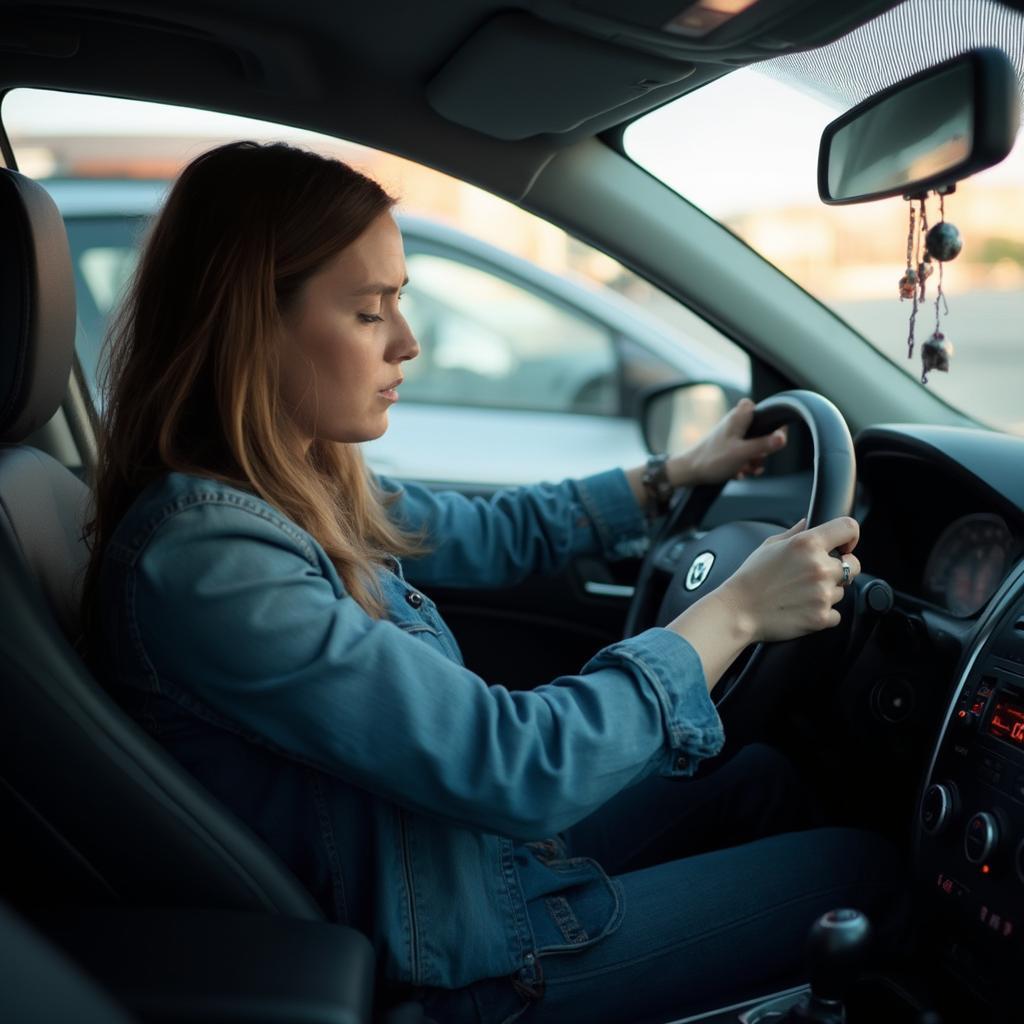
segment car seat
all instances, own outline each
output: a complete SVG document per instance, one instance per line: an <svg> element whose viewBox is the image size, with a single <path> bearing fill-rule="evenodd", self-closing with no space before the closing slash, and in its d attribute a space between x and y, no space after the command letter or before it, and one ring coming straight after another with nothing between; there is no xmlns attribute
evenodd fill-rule
<svg viewBox="0 0 1024 1024"><path fill-rule="evenodd" d="M0 167L0 595L0 811L4 896L17 906L96 902L256 910L315 920L324 917L312 897L264 843L207 792L125 714L94 679L68 640L76 634L78 586L87 555L81 532L89 490L72 472L50 456L21 442L51 418L64 398L73 360L75 303L68 242L58 209L40 184Z"/></svg>

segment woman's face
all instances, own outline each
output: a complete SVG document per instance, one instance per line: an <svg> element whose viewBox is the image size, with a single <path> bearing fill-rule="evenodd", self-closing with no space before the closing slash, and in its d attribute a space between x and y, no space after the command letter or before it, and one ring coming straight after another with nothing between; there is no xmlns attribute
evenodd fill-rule
<svg viewBox="0 0 1024 1024"><path fill-rule="evenodd" d="M364 233L305 283L284 318L286 333L281 363L281 396L307 441L315 438L354 443L375 439L386 431L388 408L399 398L393 389L403 376L402 363L418 355L419 347L399 309L399 294L407 279L401 234L390 212L380 215Z"/></svg>

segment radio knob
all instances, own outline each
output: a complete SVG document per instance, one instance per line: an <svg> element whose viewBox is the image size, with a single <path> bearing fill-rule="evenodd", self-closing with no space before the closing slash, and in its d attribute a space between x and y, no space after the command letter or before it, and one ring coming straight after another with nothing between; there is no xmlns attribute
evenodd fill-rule
<svg viewBox="0 0 1024 1024"><path fill-rule="evenodd" d="M967 823L964 839L964 854L971 863L980 865L989 860L997 847L999 840L999 829L997 821L990 812L978 812Z"/></svg>
<svg viewBox="0 0 1024 1024"><path fill-rule="evenodd" d="M944 830L949 823L955 808L955 788L952 783L939 783L930 785L926 791L922 801L920 815L922 827L925 833L931 836L937 836Z"/></svg>

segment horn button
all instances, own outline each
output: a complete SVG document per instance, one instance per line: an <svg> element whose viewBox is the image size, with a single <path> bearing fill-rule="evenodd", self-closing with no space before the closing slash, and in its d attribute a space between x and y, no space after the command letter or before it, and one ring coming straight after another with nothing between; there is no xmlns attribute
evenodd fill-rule
<svg viewBox="0 0 1024 1024"><path fill-rule="evenodd" d="M752 521L735 521L721 526L701 536L688 539L681 544L678 537L654 558L656 567L670 577L656 617L656 625L664 626L732 575L746 559L767 537L783 532L784 528L774 524Z"/></svg>

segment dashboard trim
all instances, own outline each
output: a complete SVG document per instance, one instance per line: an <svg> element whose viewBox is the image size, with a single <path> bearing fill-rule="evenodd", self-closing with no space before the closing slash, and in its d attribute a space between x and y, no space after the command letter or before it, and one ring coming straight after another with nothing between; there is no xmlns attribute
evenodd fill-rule
<svg viewBox="0 0 1024 1024"><path fill-rule="evenodd" d="M1011 515L1019 522L1024 508L1024 475L1013 469L1024 461L1024 438L982 429L911 424L880 424L862 429L854 440L859 464L862 457L875 452L920 456L933 465L940 465L962 477L972 479L1004 504Z"/></svg>

